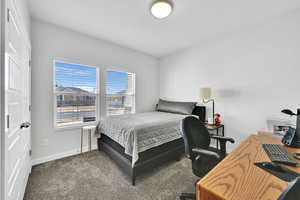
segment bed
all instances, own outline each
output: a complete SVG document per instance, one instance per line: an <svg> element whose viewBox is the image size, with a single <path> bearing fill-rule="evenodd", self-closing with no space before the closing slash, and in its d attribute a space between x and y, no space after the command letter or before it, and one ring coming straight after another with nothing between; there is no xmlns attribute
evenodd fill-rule
<svg viewBox="0 0 300 200"><path fill-rule="evenodd" d="M180 130L180 123L182 119L188 115L187 113L173 112L169 109L157 109L157 111L144 113L130 114L115 116L110 116L100 121L95 132L102 135L98 139L98 147L99 151L103 151L108 154L111 159L127 174L131 177L132 185L135 185L135 180L137 176L166 162L172 160L179 160L184 152L184 145ZM205 120L205 107L199 106L194 106L190 114L198 116L200 120Z"/></svg>

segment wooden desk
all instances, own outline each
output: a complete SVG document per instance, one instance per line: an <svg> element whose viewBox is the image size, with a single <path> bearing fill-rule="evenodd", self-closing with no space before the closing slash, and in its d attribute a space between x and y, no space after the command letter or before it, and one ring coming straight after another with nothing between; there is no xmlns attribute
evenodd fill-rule
<svg viewBox="0 0 300 200"><path fill-rule="evenodd" d="M268 143L280 144L281 143L279 139L263 136L251 135L236 149L231 153L202 179L197 184L197 199L200 200L234 200L268 200L277 199L283 190L287 187L288 183L270 174L255 166L254 163L257 162L270 161L261 144ZM299 149L284 147L285 150L290 153L300 153ZM300 173L300 168L287 166L289 168L299 173Z"/></svg>

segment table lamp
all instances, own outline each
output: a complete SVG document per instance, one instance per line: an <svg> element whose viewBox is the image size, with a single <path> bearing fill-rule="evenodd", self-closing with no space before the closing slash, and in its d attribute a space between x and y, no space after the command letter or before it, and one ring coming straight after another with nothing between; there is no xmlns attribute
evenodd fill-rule
<svg viewBox="0 0 300 200"><path fill-rule="evenodd" d="M214 99L212 97L212 89L210 88L200 88L200 99L202 99L203 103L206 103L204 104L211 102L212 102L212 118L213 122L212 125L214 125L215 124L214 119L215 110L214 109Z"/></svg>

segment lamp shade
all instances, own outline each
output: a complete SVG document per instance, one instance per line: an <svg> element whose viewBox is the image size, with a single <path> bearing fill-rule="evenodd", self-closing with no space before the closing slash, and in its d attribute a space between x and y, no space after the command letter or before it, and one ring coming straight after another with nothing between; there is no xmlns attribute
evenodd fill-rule
<svg viewBox="0 0 300 200"><path fill-rule="evenodd" d="M210 88L200 88L200 99L204 100L208 100L211 99L212 95L212 89Z"/></svg>

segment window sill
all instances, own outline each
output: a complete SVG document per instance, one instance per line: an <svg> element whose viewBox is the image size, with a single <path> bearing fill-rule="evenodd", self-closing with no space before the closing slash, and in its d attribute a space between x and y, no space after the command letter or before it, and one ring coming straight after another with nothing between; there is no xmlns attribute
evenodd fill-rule
<svg viewBox="0 0 300 200"><path fill-rule="evenodd" d="M91 122L81 123L69 125L58 126L54 126L54 128L55 132L59 132L63 131L68 130L80 129L85 126L94 125L96 126L97 125L97 121L95 122Z"/></svg>

